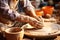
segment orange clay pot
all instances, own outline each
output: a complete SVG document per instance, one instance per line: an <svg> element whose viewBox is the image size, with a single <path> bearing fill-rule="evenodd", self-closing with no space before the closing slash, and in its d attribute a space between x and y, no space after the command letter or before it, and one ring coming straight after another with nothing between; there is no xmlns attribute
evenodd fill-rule
<svg viewBox="0 0 60 40"><path fill-rule="evenodd" d="M43 11L41 10L37 10L35 11L37 16L39 17L43 15Z"/></svg>
<svg viewBox="0 0 60 40"><path fill-rule="evenodd" d="M44 13L44 15L48 14L52 15L54 10L54 7L50 6L46 6L42 7L42 9Z"/></svg>

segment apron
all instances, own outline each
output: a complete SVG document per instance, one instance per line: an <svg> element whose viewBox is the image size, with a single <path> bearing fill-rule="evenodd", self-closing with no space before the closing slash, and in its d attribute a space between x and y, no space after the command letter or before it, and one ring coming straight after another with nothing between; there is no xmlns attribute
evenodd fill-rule
<svg viewBox="0 0 60 40"><path fill-rule="evenodd" d="M0 16L0 21L2 24L3 22L5 26L5 23L8 27L8 25L11 26L17 26L15 25L19 26L21 24L22 27L22 22L13 21L9 19L5 18L0 15L1 17ZM23 8L22 10L22 5L18 2L17 6L15 7L19 6L18 7L17 11L22 12ZM10 0L5 0L6 4L7 2L10 7ZM23 22L23 24L24 24L24 23Z"/></svg>

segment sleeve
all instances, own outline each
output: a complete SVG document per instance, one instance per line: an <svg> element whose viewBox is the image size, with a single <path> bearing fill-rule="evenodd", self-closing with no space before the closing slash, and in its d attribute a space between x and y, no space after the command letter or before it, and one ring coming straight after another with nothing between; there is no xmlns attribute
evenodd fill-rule
<svg viewBox="0 0 60 40"><path fill-rule="evenodd" d="M5 0L0 0L0 15L2 15L2 17L13 20L17 19L16 18L19 14L15 11L11 10L8 4Z"/></svg>
<svg viewBox="0 0 60 40"><path fill-rule="evenodd" d="M29 0L24 0L24 7L27 7L27 9L31 10L31 8L34 8Z"/></svg>

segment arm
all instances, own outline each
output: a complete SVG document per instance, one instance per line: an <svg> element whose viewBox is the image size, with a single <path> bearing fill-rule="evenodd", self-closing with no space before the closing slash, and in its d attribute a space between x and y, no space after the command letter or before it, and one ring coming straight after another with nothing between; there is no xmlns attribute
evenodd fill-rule
<svg viewBox="0 0 60 40"><path fill-rule="evenodd" d="M26 0L19 2L23 4L21 5L25 5L23 7L26 14L27 14L32 17L36 18L37 20L41 21L39 17L37 16L35 12L35 8L34 8L29 0L24 1Z"/></svg>
<svg viewBox="0 0 60 40"><path fill-rule="evenodd" d="M15 19L18 21L25 22L29 23L36 28L42 28L43 26L43 24L34 18L30 17L26 15L20 15Z"/></svg>
<svg viewBox="0 0 60 40"><path fill-rule="evenodd" d="M21 15L17 12L10 9L8 4L5 3L0 1L0 5L1 3L0 8L0 13L2 16L2 17L13 20L24 22L30 23L32 25L37 28L42 28L42 24L34 18L28 16L22 15ZM2 4L3 4L3 5L2 6Z"/></svg>

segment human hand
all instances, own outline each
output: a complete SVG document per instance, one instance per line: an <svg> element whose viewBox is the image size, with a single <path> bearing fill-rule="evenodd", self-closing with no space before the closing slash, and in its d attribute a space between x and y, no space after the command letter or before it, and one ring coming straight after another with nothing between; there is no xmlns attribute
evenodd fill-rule
<svg viewBox="0 0 60 40"><path fill-rule="evenodd" d="M41 22L36 19L35 18L23 15L20 15L17 19L17 21L25 22L30 24L35 28L42 28L43 26L43 24Z"/></svg>
<svg viewBox="0 0 60 40"><path fill-rule="evenodd" d="M29 23L35 28L42 28L43 26L42 22L39 20L39 21L35 18L30 17L29 19Z"/></svg>
<svg viewBox="0 0 60 40"><path fill-rule="evenodd" d="M41 18L40 18L37 16L34 17L34 18L41 22Z"/></svg>
<svg viewBox="0 0 60 40"><path fill-rule="evenodd" d="M44 25L40 22L36 20L35 20L30 23L33 27L37 29L38 28L42 28L43 26Z"/></svg>

